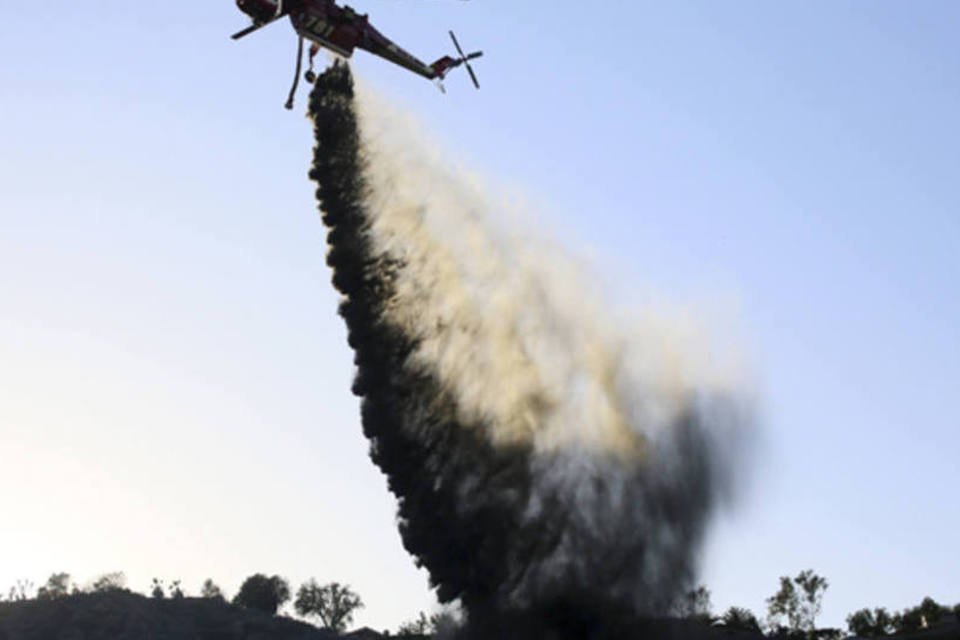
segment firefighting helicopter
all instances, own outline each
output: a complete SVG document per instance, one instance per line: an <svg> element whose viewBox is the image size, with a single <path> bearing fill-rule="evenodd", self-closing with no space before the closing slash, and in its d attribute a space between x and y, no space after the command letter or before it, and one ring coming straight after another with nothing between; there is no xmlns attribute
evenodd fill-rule
<svg viewBox="0 0 960 640"><path fill-rule="evenodd" d="M314 57L322 47L348 59L356 48L363 49L433 81L444 91L442 81L450 69L463 65L467 69L474 85L479 89L479 83L469 61L484 55L479 51L465 54L452 31L449 32L459 57L445 56L428 65L401 48L371 25L366 14L358 14L352 7L339 5L336 0L236 0L238 7L252 19L252 25L232 35L234 41L242 38L288 15L290 21L299 38L295 78L285 107L291 110L302 68L304 39L310 40L309 66L303 78L312 84L317 77L313 69Z"/></svg>

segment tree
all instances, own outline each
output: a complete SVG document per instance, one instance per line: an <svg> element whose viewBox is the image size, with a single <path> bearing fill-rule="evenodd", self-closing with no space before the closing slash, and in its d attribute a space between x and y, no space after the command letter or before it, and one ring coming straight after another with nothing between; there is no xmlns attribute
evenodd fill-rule
<svg viewBox="0 0 960 640"><path fill-rule="evenodd" d="M422 635L428 635L433 633L433 626L430 620L422 610L417 619L407 622L401 625L398 630L397 635L401 636Z"/></svg>
<svg viewBox="0 0 960 640"><path fill-rule="evenodd" d="M415 636L420 635L452 637L454 630L458 628L462 622L456 612L448 609L428 616L420 611L418 618L403 624L398 628L397 636Z"/></svg>
<svg viewBox="0 0 960 640"><path fill-rule="evenodd" d="M934 623L943 615L950 612L950 609L941 605L931 598L926 596L919 606L907 609L893 616L892 625L894 629L897 633L916 631L926 627Z"/></svg>
<svg viewBox="0 0 960 640"><path fill-rule="evenodd" d="M922 628L922 622L920 613L918 607L913 607L894 614L893 623L895 633L902 633L916 631Z"/></svg>
<svg viewBox="0 0 960 640"><path fill-rule="evenodd" d="M865 608L852 613L847 618L847 627L851 634L864 637L873 637L888 636L893 630L893 616L884 608L876 608L872 610Z"/></svg>
<svg viewBox="0 0 960 640"><path fill-rule="evenodd" d="M893 630L893 616L884 608L881 607L874 610L874 620L873 635L878 636L882 636L889 635Z"/></svg>
<svg viewBox="0 0 960 640"><path fill-rule="evenodd" d="M117 591L121 591L126 589L126 578L123 572L113 572L103 574L94 580L91 589L94 592L101 593Z"/></svg>
<svg viewBox="0 0 960 640"><path fill-rule="evenodd" d="M721 617L721 621L724 626L729 628L743 630L760 632L761 628L757 619L748 609L737 607L730 607Z"/></svg>
<svg viewBox="0 0 960 640"><path fill-rule="evenodd" d="M705 586L701 585L695 589L688 592L675 604L675 611L679 617L689 619L696 620L708 624L713 622L712 614L711 595L709 590Z"/></svg>
<svg viewBox="0 0 960 640"><path fill-rule="evenodd" d="M317 616L324 626L338 633L342 632L353 622L353 613L364 606L359 596L348 587L335 582L320 586L315 579L311 578L299 588L294 604L295 610L302 616Z"/></svg>
<svg viewBox="0 0 960 640"><path fill-rule="evenodd" d="M224 596L220 587L214 583L212 579L208 578L204 582L201 589L201 596L204 598L211 598L224 600Z"/></svg>
<svg viewBox="0 0 960 640"><path fill-rule="evenodd" d="M71 576L67 573L55 573L50 576L45 584L38 589L37 596L37 600L52 600L62 598L69 595L71 587Z"/></svg>
<svg viewBox="0 0 960 640"><path fill-rule="evenodd" d="M792 632L801 632L811 635L815 628L815 621L821 610L823 595L829 585L828 581L811 570L805 570L792 579L786 576L780 577L780 589L767 600L769 623L774 629L785 629ZM782 624L785 619L787 626Z"/></svg>
<svg viewBox="0 0 960 640"><path fill-rule="evenodd" d="M27 580L19 580L9 589L8 596L8 600L12 602L21 602L29 600L34 589L34 582Z"/></svg>
<svg viewBox="0 0 960 640"><path fill-rule="evenodd" d="M456 629L462 625L462 620L460 614L457 610L449 608L428 616L420 611L418 618L404 623L398 628L397 636L406 636L427 635L432 636L453 637Z"/></svg>
<svg viewBox="0 0 960 640"><path fill-rule="evenodd" d="M165 592L163 584L161 580L155 577L152 580L151 597L155 599L163 599L165 596Z"/></svg>
<svg viewBox="0 0 960 640"><path fill-rule="evenodd" d="M170 597L174 599L179 599L184 598L185 595L182 589L181 580L174 580L171 584L169 591L170 591Z"/></svg>
<svg viewBox="0 0 960 640"><path fill-rule="evenodd" d="M918 607L921 614L924 626L929 626L933 624L944 615L950 612L949 608L942 605L937 602L930 597L926 597Z"/></svg>
<svg viewBox="0 0 960 640"><path fill-rule="evenodd" d="M239 591L233 600L234 604L250 609L262 611L271 615L275 615L280 606L290 599L290 592L289 583L281 577L276 575L269 577L258 573L247 578L241 586Z"/></svg>

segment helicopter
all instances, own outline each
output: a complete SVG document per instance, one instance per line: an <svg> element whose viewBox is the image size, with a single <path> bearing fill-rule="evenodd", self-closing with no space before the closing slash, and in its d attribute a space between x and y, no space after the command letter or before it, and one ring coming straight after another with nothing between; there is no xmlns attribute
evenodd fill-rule
<svg viewBox="0 0 960 640"><path fill-rule="evenodd" d="M457 57L445 56L428 65L403 49L371 25L367 14L359 14L351 7L338 4L337 0L236 0L239 9L251 18L252 25L230 36L236 41L287 16L299 38L295 78L285 108L291 110L302 69L304 41L310 41L309 66L303 77L310 84L317 80L313 68L314 58L322 47L349 59L357 48L365 50L423 77L436 82L444 92L442 81L450 70L462 65L466 68L475 87L479 90L479 82L469 62L484 55L481 51L465 54L454 33L449 33L457 52Z"/></svg>

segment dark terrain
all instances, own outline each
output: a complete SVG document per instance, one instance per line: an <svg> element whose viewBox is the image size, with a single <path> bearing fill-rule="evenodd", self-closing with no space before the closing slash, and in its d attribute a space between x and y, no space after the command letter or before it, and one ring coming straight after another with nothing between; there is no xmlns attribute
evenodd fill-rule
<svg viewBox="0 0 960 640"><path fill-rule="evenodd" d="M338 636L300 621L242 608L214 598L153 599L125 591L113 591L104 593L79 594L50 600L29 600L21 602L0 602L0 640L280 640L329 640Z"/></svg>
<svg viewBox="0 0 960 640"><path fill-rule="evenodd" d="M364 628L341 636L300 621L243 608L216 598L191 598L155 599L126 591L112 591L103 593L83 593L50 600L30 600L19 602L0 602L0 640L330 640L340 637L356 640L379 640L390 636ZM755 640L762 637L751 633L720 629L708 629L689 621L660 621L648 623L638 634L622 636L626 638L675 639ZM427 636L403 636L409 640L426 640ZM522 629L522 637L529 638L531 629ZM502 638L509 640L510 633Z"/></svg>
<svg viewBox="0 0 960 640"><path fill-rule="evenodd" d="M341 636L301 621L243 608L217 598L179 598L155 599L120 590L100 593L82 593L55 599L0 603L0 640L333 640L337 638L352 640L379 640L399 637L363 628ZM629 623L621 636L608 633L599 637L651 640L761 640L765 637L757 633L717 627L708 628L696 622L683 620L661 620ZM951 615L932 628L888 637L896 640L960 640L960 628L956 616ZM552 638L551 631L529 629L529 623L518 622L518 628L486 640L511 640L531 637ZM402 636L408 640L428 640L428 636Z"/></svg>

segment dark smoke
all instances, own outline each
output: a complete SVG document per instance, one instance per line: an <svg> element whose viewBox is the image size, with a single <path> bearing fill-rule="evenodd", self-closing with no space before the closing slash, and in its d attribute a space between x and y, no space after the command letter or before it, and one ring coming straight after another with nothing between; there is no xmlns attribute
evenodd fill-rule
<svg viewBox="0 0 960 640"><path fill-rule="evenodd" d="M388 309L397 295L397 279L407 265L377 247L370 228L379 211L370 209L369 163L355 107L353 82L347 65L337 63L320 76L311 95L310 112L315 126L316 148L310 177L318 184L317 195L328 234L328 263L333 271L333 285L344 295L339 312L345 320L357 370L353 391L362 398L362 422L372 459L384 473L398 502L398 523L404 546L428 572L441 602L460 601L468 617L467 638L604 638L667 635L665 629L645 621L664 614L696 578L697 551L725 480L724 467L704 426L705 416L718 413L708 400L692 396L668 433L651 441L646 456L631 456L583 450L574 446L547 451L537 450L532 442L492 443L483 424L464 424L456 393L432 370L412 358L420 338L391 320Z"/></svg>

